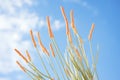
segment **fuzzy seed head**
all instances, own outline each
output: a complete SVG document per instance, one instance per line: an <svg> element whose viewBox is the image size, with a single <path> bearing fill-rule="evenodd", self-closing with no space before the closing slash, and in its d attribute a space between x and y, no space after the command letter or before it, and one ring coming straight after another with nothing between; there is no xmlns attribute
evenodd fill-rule
<svg viewBox="0 0 120 80"><path fill-rule="evenodd" d="M92 24L90 32L88 36L88 40L91 40L92 39L92 35L95 25L96 24Z"/></svg>
<svg viewBox="0 0 120 80"><path fill-rule="evenodd" d="M33 34L32 30L30 30L30 35L34 46L36 49L36 44Z"/></svg>
<svg viewBox="0 0 120 80"><path fill-rule="evenodd" d="M27 49L26 52L27 58L30 63L31 59L31 58L29 53Z"/></svg>
<svg viewBox="0 0 120 80"><path fill-rule="evenodd" d="M48 51L44 46L41 40L39 32L37 34L39 44L43 52L47 54L49 57L49 52Z"/></svg>
<svg viewBox="0 0 120 80"><path fill-rule="evenodd" d="M25 72L26 72L25 68L17 61L16 60L17 65Z"/></svg>
<svg viewBox="0 0 120 80"><path fill-rule="evenodd" d="M19 50L15 49L14 49L17 54L22 58L23 58L23 59L27 64L28 62L28 61L22 54Z"/></svg>
<svg viewBox="0 0 120 80"><path fill-rule="evenodd" d="M46 19L48 27L48 31L50 38L54 38L54 37L51 27L49 17L47 15Z"/></svg>
<svg viewBox="0 0 120 80"><path fill-rule="evenodd" d="M82 60L82 58L78 50L79 49L75 49L76 54L78 57L81 62Z"/></svg>
<svg viewBox="0 0 120 80"><path fill-rule="evenodd" d="M77 30L75 26L73 13L73 10L71 10L70 13L71 22L71 26L75 34L77 34Z"/></svg>
<svg viewBox="0 0 120 80"><path fill-rule="evenodd" d="M72 38L70 32L68 35L68 39L71 44L72 42Z"/></svg>
<svg viewBox="0 0 120 80"><path fill-rule="evenodd" d="M68 25L68 21L63 7L61 6L60 8L64 19L66 24L66 34L68 35L70 32Z"/></svg>
<svg viewBox="0 0 120 80"><path fill-rule="evenodd" d="M50 49L52 53L52 56L55 57L54 51L52 45L53 44L48 45L50 46Z"/></svg>

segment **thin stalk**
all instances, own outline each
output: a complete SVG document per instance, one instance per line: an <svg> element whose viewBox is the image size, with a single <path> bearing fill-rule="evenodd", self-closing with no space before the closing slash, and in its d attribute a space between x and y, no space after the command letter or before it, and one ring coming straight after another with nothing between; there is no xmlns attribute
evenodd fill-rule
<svg viewBox="0 0 120 80"><path fill-rule="evenodd" d="M93 51L92 51L92 44L91 44L91 40L89 40L89 45L90 45L90 54L91 54L92 62L94 64L92 65L93 66L93 71L95 66L95 62L94 62L94 55L93 55ZM94 71L93 72L94 72Z"/></svg>
<svg viewBox="0 0 120 80"><path fill-rule="evenodd" d="M62 60L65 58L62 55L57 45L55 39L52 39L52 42L58 54L57 55L58 55L58 58L60 59L60 63L62 64L62 67L63 67L61 70L64 71L64 65ZM64 80L65 80L65 78L64 75L62 73ZM63 69L63 70L62 69Z"/></svg>
<svg viewBox="0 0 120 80"><path fill-rule="evenodd" d="M32 72L30 71L26 68L25 68L27 72L26 74L31 78L34 80L37 80L32 77L32 76L36 77L36 75ZM31 75L30 76L30 74L31 74Z"/></svg>
<svg viewBox="0 0 120 80"><path fill-rule="evenodd" d="M50 64L51 68L56 76L57 78L57 80L61 80L60 79L55 68L53 63L51 59L49 57L48 60L49 58L48 63Z"/></svg>
<svg viewBox="0 0 120 80"><path fill-rule="evenodd" d="M51 79L52 80L52 78L51 78L49 73L46 67L42 58L38 49L37 47L36 50L38 53L40 59L44 68L48 75Z"/></svg>
<svg viewBox="0 0 120 80"><path fill-rule="evenodd" d="M58 59L57 59L53 61L55 61L55 62L58 66L60 70L61 75L62 73L62 77L63 79L63 74L64 76L61 65L59 63ZM57 54L56 55L57 51L55 54L55 56L59 58ZM53 43L52 44L53 46ZM54 47L53 48L54 50Z"/></svg>
<svg viewBox="0 0 120 80"><path fill-rule="evenodd" d="M43 76L47 78L52 79L50 77L44 74L37 69L32 62L30 63L29 64L29 65L34 71Z"/></svg>

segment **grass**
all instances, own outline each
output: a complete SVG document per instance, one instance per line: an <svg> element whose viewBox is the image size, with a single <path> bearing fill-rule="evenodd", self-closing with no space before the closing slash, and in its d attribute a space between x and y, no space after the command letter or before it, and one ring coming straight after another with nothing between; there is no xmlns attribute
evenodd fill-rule
<svg viewBox="0 0 120 80"><path fill-rule="evenodd" d="M19 50L15 49L15 51L26 63L29 68L24 67L19 61L16 61L16 62L21 69L33 80L99 80L98 77L96 69L96 65L98 60L98 53L95 54L97 55L93 55L92 49L92 45L91 43L92 39L92 35L94 28L95 25L93 23L90 32L88 36L88 40L90 45L90 52L91 56L92 64L90 64L89 63L86 53L85 49L84 48L84 44L83 40L79 34L78 33L76 27L74 23L74 19L73 12L71 9L70 15L71 23L70 22L73 31L74 39L71 35L70 29L69 28L69 24L63 7L60 7L62 13L66 26L66 27L67 45L65 50L66 56L63 56L63 54L60 50L58 46L54 37L54 35L51 28L50 21L48 16L46 17L46 21L48 26L48 30L49 36L51 41L49 45L50 49L50 51L48 51L47 47L46 49L42 42L40 38L40 35L38 31L37 35L38 43L40 44L36 44L32 30L30 30L30 34L32 42L36 51L37 52L40 59L40 61L44 69L41 72L35 65L33 60L28 51L26 49L26 58ZM46 54L47 60L48 65L44 64L46 63L39 50L37 46L38 45L40 46L42 51ZM51 70L51 73L50 70L49 71L50 68ZM91 67L90 65L91 65L93 66Z"/></svg>

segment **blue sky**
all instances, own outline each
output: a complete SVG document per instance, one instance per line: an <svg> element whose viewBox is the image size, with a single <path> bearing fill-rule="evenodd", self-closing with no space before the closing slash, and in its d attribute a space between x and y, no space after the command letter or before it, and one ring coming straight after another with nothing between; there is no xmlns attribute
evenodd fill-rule
<svg viewBox="0 0 120 80"><path fill-rule="evenodd" d="M49 39L45 20L46 16L50 16L52 28L59 46L63 46L60 50L64 50L66 42L65 27L64 21L62 15L61 16L60 6L64 6L67 16L70 21L69 13L72 8L74 11L75 22L80 35L81 35L83 39L86 44L84 45L87 45L87 38L92 23L95 23L95 30L93 36L93 42L92 40L94 50L96 50L96 45L99 44L100 48L99 60L98 63L97 68L100 80L119 80L120 68L119 56L120 56L119 52L120 48L119 46L120 36L119 37L120 31L119 25L120 23L120 14L120 7L119 5L120 1L118 0L98 0L100 1L92 0L51 0L53 1L47 0L0 0L0 80L28 80L28 78L24 76L23 77L24 73L20 71L18 67L15 63L16 60L20 60L13 50L15 48L16 48L20 49L23 53L26 49L30 50L31 54L35 59L34 53L33 55L32 52L34 52L33 46L30 39L29 35L29 31L31 28L35 32L39 31L41 35L42 40L46 47L48 46Z"/></svg>

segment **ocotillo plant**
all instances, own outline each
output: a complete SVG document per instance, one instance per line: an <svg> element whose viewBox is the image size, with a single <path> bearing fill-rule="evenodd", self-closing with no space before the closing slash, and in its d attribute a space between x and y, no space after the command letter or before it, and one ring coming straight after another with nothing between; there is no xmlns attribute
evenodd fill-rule
<svg viewBox="0 0 120 80"><path fill-rule="evenodd" d="M70 16L71 22L70 22L73 32L74 38L72 37L69 26L69 22L68 21L63 7L60 7L62 13L66 26L67 45L65 49L66 56L63 56L63 51L60 51L59 47L58 46L54 37L54 35L51 28L50 21L48 16L46 17L46 21L47 23L49 36L51 41L49 45L50 49L49 51L45 46L44 46L40 37L40 35L38 31L37 35L38 43L40 44L36 44L32 30L30 30L30 34L32 42L36 51L37 52L40 59L40 63L41 63L43 67L42 71L36 66L35 65L33 60L28 51L26 50L26 57L17 49L15 49L16 53L25 61L28 67L27 68L24 66L18 61L16 61L16 62L21 69L33 80L98 80L98 74L97 76L96 66L98 57L98 53L97 52L95 56L92 51L92 46L91 42L92 38L92 35L94 28L95 25L93 23L91 29L88 36L88 40L90 44L90 51L92 64L90 64L86 54L86 52L84 48L84 44L83 40L80 35L79 36L75 23L74 25L74 21L73 10L70 11ZM41 53L37 45L39 45L43 53L45 53L47 58L47 65L45 64L44 57L42 57ZM52 72L51 73L49 69L51 69Z"/></svg>

